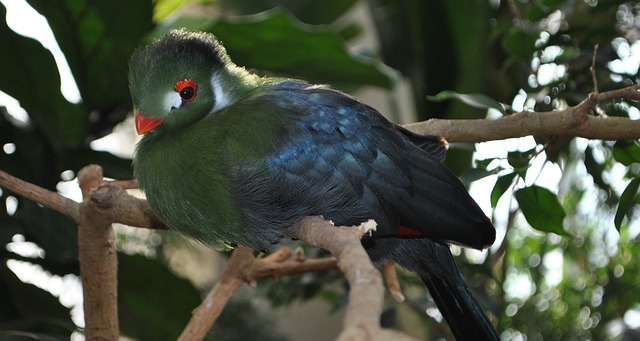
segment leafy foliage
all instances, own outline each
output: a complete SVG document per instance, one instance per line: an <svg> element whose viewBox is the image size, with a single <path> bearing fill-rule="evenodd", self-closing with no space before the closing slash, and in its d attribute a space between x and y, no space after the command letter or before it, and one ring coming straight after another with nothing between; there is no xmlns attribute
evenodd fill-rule
<svg viewBox="0 0 640 341"><path fill-rule="evenodd" d="M46 18L68 62L83 100L70 104L60 93L60 79L53 56L35 40L16 34L0 19L0 90L18 100L28 114L28 122L21 122L0 109L0 169L51 190L74 175L65 174L92 162L102 165L106 176L122 179L131 178L130 160L90 148L91 142L110 133L129 114L130 102L126 76L128 59L135 46L176 26L210 31L219 36L235 61L262 74L297 77L350 90L363 86L376 86L393 91L402 77L409 81L418 118L483 118L489 115L517 115L520 111L557 111L580 102L595 86L589 69L593 62L598 92L638 82L638 68L631 57L640 42L640 7L633 1L518 1L328 0L192 1L170 0L146 1L28 0ZM640 285L637 257L640 146L637 141L600 142L536 135L528 145L517 141L483 159L472 159L474 146L454 145L447 156L447 165L469 182L482 179L493 184L485 199L493 210L499 234L506 237L481 260L459 257L460 266L479 300L494 314L505 339L522 334L535 339L603 339L622 336L607 331L606 324L624 324L621 318L640 303L635 289ZM69 311L51 293L20 281L7 266L7 260L37 264L49 273L61 276L78 273L76 227L68 218L2 190L0 200L8 209L0 210L0 296L0 336L16 330L65 339L76 329L69 317ZM120 291L122 334L142 339L176 338L198 299L197 288L170 272L164 248L156 248L157 257L120 256ZM339 308L345 299L345 289L335 271L263 282L255 294L269 298L276 306L320 296ZM270 319L246 312L252 303L240 300L225 321L211 333L217 339L234 339L225 327L245 330L248 335L266 335ZM368 29L350 15L356 4L369 13L381 51L351 50L346 46ZM421 325L432 326L433 319L423 313L434 306L414 277L402 274L403 283L419 292L409 299L409 314L421 317ZM624 100L599 107L606 114L638 118L640 103ZM413 329L405 320L407 311L391 304L384 318L385 324ZM18 235L44 250L44 256L22 255L10 247ZM548 184L541 167L562 167L562 181ZM441 336L435 328L427 328L430 337ZM5 18L5 7L0 5L0 17ZM272 340L284 338L274 331ZM173 242L163 235L164 244Z"/></svg>
<svg viewBox="0 0 640 341"><path fill-rule="evenodd" d="M563 222L565 217L565 213L558 200L556 195L547 189L539 186L530 186L521 189L515 192L515 196L518 201L520 208L528 223L534 228L541 231L552 232L562 235L566 235L563 229Z"/></svg>

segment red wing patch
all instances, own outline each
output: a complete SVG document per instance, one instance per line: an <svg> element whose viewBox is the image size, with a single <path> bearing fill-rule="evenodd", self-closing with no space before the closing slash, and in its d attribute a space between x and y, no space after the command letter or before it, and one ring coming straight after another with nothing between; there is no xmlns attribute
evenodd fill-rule
<svg viewBox="0 0 640 341"><path fill-rule="evenodd" d="M402 237L423 237L422 233L414 229L407 227L408 226L399 225L395 231L394 235Z"/></svg>

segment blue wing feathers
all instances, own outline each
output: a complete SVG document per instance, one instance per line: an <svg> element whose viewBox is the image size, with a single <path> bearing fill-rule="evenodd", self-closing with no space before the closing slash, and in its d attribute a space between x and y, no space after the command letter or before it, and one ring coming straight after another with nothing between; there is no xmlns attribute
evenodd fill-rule
<svg viewBox="0 0 640 341"><path fill-rule="evenodd" d="M473 201L457 178L438 161L443 158L445 147L438 137L422 137L395 126L373 109L342 93L325 87L309 86L305 83L285 82L275 89L268 100L275 105L277 115L288 115L294 117L295 129L290 129L282 136L273 153L267 157L267 174L260 174L270 183L260 185L266 193L249 198L244 195L245 207L267 207L267 202L278 201L279 212L248 212L258 220L266 216L269 224L288 224L287 217L321 215L339 224L356 224L373 217L378 224L377 236L392 236L399 224L413 228L429 238L453 242L478 248L485 246L486 240L493 239L495 233L492 225ZM478 239L478 233L485 236Z"/></svg>

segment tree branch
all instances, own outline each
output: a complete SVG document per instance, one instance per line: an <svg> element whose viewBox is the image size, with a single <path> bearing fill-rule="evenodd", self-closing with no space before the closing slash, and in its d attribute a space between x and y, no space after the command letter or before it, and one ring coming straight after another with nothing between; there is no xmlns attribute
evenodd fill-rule
<svg viewBox="0 0 640 341"><path fill-rule="evenodd" d="M382 311L383 289L380 274L372 265L360 242L363 230L352 227L336 227L318 217L308 217L303 219L291 229L291 236L332 252L337 258L306 259L299 255L291 260L292 252L287 248L283 248L262 259L254 258L252 251L246 247L240 246L235 249L228 261L221 277L200 305L195 309L192 318L178 340L182 341L202 339L210 329L235 291L243 284L253 282L256 278L285 276L313 271L319 271L338 267L342 270L350 284L349 303L345 316L345 324L339 340L410 340L407 336L396 331L380 329L379 318Z"/></svg>
<svg viewBox="0 0 640 341"><path fill-rule="evenodd" d="M367 223L356 227L337 227L320 217L305 217L289 231L290 236L304 241L314 246L327 250L336 256L339 268L344 274L350 286L349 295L349 303L345 310L344 326L338 340L411 340L407 335L392 330L388 330L380 328L380 317L383 305L384 291L380 272L374 268L360 241L363 234L368 232Z"/></svg>
<svg viewBox="0 0 640 341"><path fill-rule="evenodd" d="M234 251L228 260L221 278L217 281L215 285L199 306L193 312L192 317L184 330L177 340L179 341L198 340L202 340L213 325L227 303L238 288L247 281L246 271L252 267L254 259L251 249L239 245Z"/></svg>
<svg viewBox="0 0 640 341"><path fill-rule="evenodd" d="M582 102L575 106L562 111L542 112L522 112L494 120L484 119L457 120L435 119L404 125L404 127L416 133L443 136L448 142L481 142L533 135L562 136L571 136L603 140L640 139L640 120L635 120L619 117L608 117L589 115L589 111L598 104L609 100L622 99L640 100L640 83L633 86L601 93L592 93Z"/></svg>
<svg viewBox="0 0 640 341"><path fill-rule="evenodd" d="M131 196L121 187L109 182L103 182L91 191L90 196L90 201L95 204L95 209L106 219L110 222L152 229L169 229L155 214L149 206L146 200L141 199Z"/></svg>
<svg viewBox="0 0 640 341"><path fill-rule="evenodd" d="M102 170L99 166L91 165L82 169L77 173L84 200L80 207L78 234L80 273L83 289L83 303L85 319L85 335L88 340L117 340L119 336L117 301L117 256L115 248L115 236L109 220L99 213L90 198L91 190L102 183Z"/></svg>
<svg viewBox="0 0 640 341"><path fill-rule="evenodd" d="M131 184L131 181L113 182L101 182L95 184L95 188L89 188L85 198L96 204L94 208L111 223L120 223L132 226L154 229L169 229L166 225L159 220L148 204L146 200L136 198L128 194L123 188L133 188L130 186L124 187L119 184ZM80 221L80 204L57 193L24 181L0 170L0 186L5 188L24 198L34 201L68 216L76 222Z"/></svg>
<svg viewBox="0 0 640 341"><path fill-rule="evenodd" d="M201 340L211 328L234 293L243 283L252 283L256 278L273 277L279 277L315 271L320 271L335 268L337 261L333 257L317 259L291 260L292 252L287 248L283 248L262 259L256 259L253 255L253 251L245 246L240 246L235 249L230 257L220 278L200 305L194 311L192 317L178 340L184 341L189 340Z"/></svg>
<svg viewBox="0 0 640 341"><path fill-rule="evenodd" d="M62 196L57 193L48 190L17 178L5 172L0 170L0 186L5 188L24 198L29 199L61 213L71 218L77 222L80 214L79 210L80 204L72 200Z"/></svg>

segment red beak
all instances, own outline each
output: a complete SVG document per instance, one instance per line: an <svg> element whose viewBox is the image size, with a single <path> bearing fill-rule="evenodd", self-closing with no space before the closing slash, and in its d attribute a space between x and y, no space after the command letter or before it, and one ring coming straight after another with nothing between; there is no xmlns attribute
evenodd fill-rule
<svg viewBox="0 0 640 341"><path fill-rule="evenodd" d="M156 128L159 124L163 122L162 118L158 119L150 118L144 116L138 111L135 116L135 125L137 133L141 135L146 133Z"/></svg>

